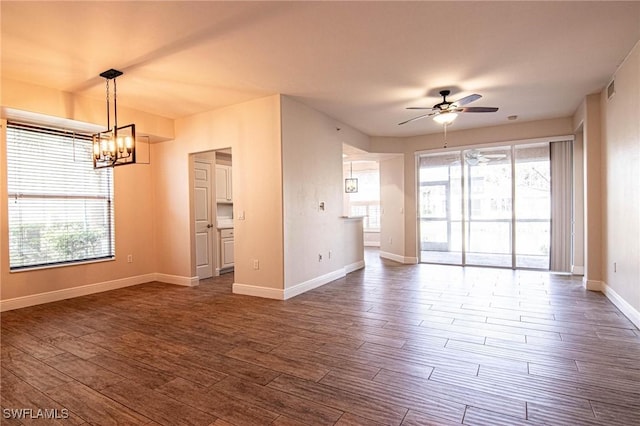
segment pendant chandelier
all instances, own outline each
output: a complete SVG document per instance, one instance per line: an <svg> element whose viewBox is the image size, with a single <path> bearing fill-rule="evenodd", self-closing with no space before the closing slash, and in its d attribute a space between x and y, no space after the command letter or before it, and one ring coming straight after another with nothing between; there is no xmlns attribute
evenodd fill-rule
<svg viewBox="0 0 640 426"><path fill-rule="evenodd" d="M357 193L358 191L358 180L357 178L353 178L352 173L353 170L352 165L352 161L350 164L350 177L345 179L345 192L348 193Z"/></svg>
<svg viewBox="0 0 640 426"><path fill-rule="evenodd" d="M110 69L100 74L106 81L107 130L93 134L92 138L93 146L93 161L95 169L136 163L136 146L135 124L130 124L118 127L117 116L117 99L116 78L124 73L114 69ZM114 115L113 127L111 127L111 116L109 82L113 80L113 117Z"/></svg>

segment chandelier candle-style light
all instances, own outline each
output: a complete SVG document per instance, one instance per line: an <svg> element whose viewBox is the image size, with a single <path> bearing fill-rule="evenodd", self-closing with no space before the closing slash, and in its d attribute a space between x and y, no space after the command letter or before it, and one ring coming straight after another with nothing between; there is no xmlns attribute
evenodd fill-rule
<svg viewBox="0 0 640 426"><path fill-rule="evenodd" d="M100 74L106 81L107 128L107 130L92 135L93 147L93 156L94 168L114 167L116 166L136 163L136 147L135 124L129 124L124 126L118 127L117 116L117 99L116 78L124 73L114 69L110 69ZM113 106L114 124L111 128L111 114L109 84L110 80L113 80Z"/></svg>

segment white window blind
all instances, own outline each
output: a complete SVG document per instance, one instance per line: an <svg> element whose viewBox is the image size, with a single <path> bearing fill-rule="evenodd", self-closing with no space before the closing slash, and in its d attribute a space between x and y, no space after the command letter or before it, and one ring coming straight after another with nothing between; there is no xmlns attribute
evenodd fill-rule
<svg viewBox="0 0 640 426"><path fill-rule="evenodd" d="M8 122L6 137L7 145L9 244L11 270L58 265L71 263L114 258L113 177L111 169L93 170L92 147L90 137L58 130L41 128Z"/></svg>

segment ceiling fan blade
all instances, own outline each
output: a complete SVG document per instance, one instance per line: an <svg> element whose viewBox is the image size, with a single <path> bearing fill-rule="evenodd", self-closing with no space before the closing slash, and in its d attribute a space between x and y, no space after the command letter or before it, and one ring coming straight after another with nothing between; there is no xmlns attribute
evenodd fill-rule
<svg viewBox="0 0 640 426"><path fill-rule="evenodd" d="M433 110L433 108L431 107L406 107L406 109L413 110Z"/></svg>
<svg viewBox="0 0 640 426"><path fill-rule="evenodd" d="M407 120L397 124L399 125L403 125L413 121L427 117L433 115L433 113L428 113L430 114L426 114L412 118L408 120Z"/></svg>
<svg viewBox="0 0 640 426"><path fill-rule="evenodd" d="M466 107L462 108L459 108L455 110L458 112L472 112L476 113L485 112L494 112L498 111L498 107Z"/></svg>
<svg viewBox="0 0 640 426"><path fill-rule="evenodd" d="M472 94L451 103L459 107L470 103L477 100L482 97L481 95L477 94Z"/></svg>

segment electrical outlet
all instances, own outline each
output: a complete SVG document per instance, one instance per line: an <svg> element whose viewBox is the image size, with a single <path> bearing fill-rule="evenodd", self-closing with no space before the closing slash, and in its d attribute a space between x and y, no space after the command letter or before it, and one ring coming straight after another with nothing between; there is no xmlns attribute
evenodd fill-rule
<svg viewBox="0 0 640 426"><path fill-rule="evenodd" d="M321 262L322 262L323 258L322 254L319 254L318 257L318 261Z"/></svg>
<svg viewBox="0 0 640 426"><path fill-rule="evenodd" d="M127 257L127 263L131 263L133 262L133 258L132 254L129 254Z"/></svg>
<svg viewBox="0 0 640 426"><path fill-rule="evenodd" d="M253 269L255 270L259 270L259 260L257 259L253 259Z"/></svg>

